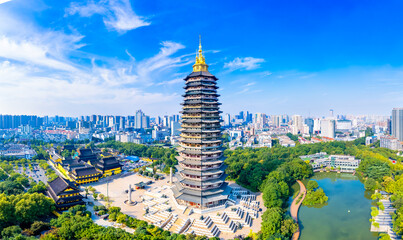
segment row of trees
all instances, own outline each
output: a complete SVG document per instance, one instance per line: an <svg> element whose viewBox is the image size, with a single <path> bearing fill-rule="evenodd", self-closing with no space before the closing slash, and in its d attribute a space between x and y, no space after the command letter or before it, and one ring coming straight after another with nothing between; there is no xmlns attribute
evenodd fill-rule
<svg viewBox="0 0 403 240"><path fill-rule="evenodd" d="M159 165L163 164L165 166L163 171L168 174L170 168L177 164L177 160L176 160L175 156L177 156L175 149L171 148L158 147L154 146L148 146L139 144L131 143L124 143L111 140L105 143L99 144L98 147L103 148L111 148L116 150L126 155L131 155L141 157L155 158L159 160L153 162L153 166Z"/></svg>
<svg viewBox="0 0 403 240"><path fill-rule="evenodd" d="M151 240L149 239L158 240L208 240L205 236L186 235L175 234L148 223L145 221L136 219L120 212L120 207L112 207L108 209L109 217L110 220L115 221L128 227L135 229L135 233L129 233L119 228L107 227L103 227L96 224L92 221L89 214L83 206L76 206L65 212L56 219L51 219L51 224L54 228L40 238L43 240L64 240L87 239L101 240L106 239L120 239L127 240L132 239ZM216 237L214 240L218 240Z"/></svg>

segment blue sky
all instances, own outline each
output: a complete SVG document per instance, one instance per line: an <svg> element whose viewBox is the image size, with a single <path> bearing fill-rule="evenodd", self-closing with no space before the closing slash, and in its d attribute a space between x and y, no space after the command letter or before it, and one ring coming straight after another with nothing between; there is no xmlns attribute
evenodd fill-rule
<svg viewBox="0 0 403 240"><path fill-rule="evenodd" d="M191 72L200 33L210 71L218 77L223 111L233 114L241 110L271 114L296 114L318 116L327 115L329 109L334 109L335 114L357 114L388 115L393 107L402 107L403 103L403 6L403 1L255 1L119 0L56 1L52 0L0 0L0 114L70 115L97 114L129 115L140 109L151 115L175 114L179 111L185 76Z"/></svg>

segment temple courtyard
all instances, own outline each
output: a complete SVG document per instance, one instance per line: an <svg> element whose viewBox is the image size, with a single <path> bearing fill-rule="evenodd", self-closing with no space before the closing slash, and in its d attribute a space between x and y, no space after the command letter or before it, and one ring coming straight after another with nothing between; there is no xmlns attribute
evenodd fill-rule
<svg viewBox="0 0 403 240"><path fill-rule="evenodd" d="M218 208L213 209L207 213L201 214L190 207L179 205L173 197L171 186L167 178L157 181L135 174L124 174L102 179L100 182L89 184L97 190L97 193L101 193L110 198L112 206L120 207L122 212L135 218L143 220L175 233L188 234L205 235L208 237L218 237L222 239L232 239L237 236L247 236L251 231L256 232L260 231L261 223L261 216L265 209L262 198L260 193L256 194L249 191L232 182L228 183L233 190L226 205ZM146 183L152 181L152 184L144 184L144 189L136 189L141 182ZM131 185L131 203L129 203L129 185ZM98 202L105 204L102 200Z"/></svg>

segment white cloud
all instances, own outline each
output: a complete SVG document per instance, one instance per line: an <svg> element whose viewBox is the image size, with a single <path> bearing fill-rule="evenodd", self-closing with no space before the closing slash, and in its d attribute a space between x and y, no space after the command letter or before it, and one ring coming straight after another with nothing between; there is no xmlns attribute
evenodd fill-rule
<svg viewBox="0 0 403 240"><path fill-rule="evenodd" d="M260 58L256 58L250 57L240 58L238 57L233 60L224 64L224 67L229 69L230 71L241 70L252 70L256 69L260 67L260 63L262 63L266 60Z"/></svg>
<svg viewBox="0 0 403 240"><path fill-rule="evenodd" d="M180 109L178 104L180 96L174 92L168 92L150 86L163 82L174 85L173 74L181 66L192 63L188 55L176 56L178 52L186 47L178 43L170 41L162 42L159 53L155 55L140 61L131 56L129 60L120 60L113 57L109 58L92 54L88 54L80 49L83 45L83 36L55 31L42 29L32 24L25 24L19 17L0 9L1 20L0 25L0 90L0 112L12 114L60 114L74 116L93 113L102 114L128 114L139 108L146 108L148 113L159 112L162 103L168 104L165 110L172 112ZM91 61L92 64L82 64Z"/></svg>
<svg viewBox="0 0 403 240"><path fill-rule="evenodd" d="M244 87L248 87L252 86L256 84L256 82L251 82L246 84L245 83Z"/></svg>
<svg viewBox="0 0 403 240"><path fill-rule="evenodd" d="M7 3L5 2L10 2L12 0L0 0L0 4Z"/></svg>
<svg viewBox="0 0 403 240"><path fill-rule="evenodd" d="M130 0L98 0L100 1L89 0L86 4L76 3L77 2L71 3L70 7L66 11L66 15L73 15L77 14L83 17L90 17L96 14L102 15L103 17L104 24L109 28L119 32L124 32L135 29L141 27L150 25L151 23L147 21L143 17L136 15L131 5Z"/></svg>
<svg viewBox="0 0 403 240"><path fill-rule="evenodd" d="M56 54L52 54L51 52L50 46L40 44L42 43L31 42L27 40L17 40L4 36L0 36L0 57L2 57L10 60L14 60L27 63L28 64L38 65L51 68L62 70L68 70L70 71L75 70L75 67L57 58L57 51ZM56 49L52 49L53 52Z"/></svg>

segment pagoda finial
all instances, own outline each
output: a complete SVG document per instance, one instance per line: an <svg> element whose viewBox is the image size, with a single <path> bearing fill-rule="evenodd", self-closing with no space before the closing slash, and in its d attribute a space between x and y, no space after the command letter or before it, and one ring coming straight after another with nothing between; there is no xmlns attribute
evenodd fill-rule
<svg viewBox="0 0 403 240"><path fill-rule="evenodd" d="M205 62L205 59L202 52L201 37L201 35L199 35L199 47L198 54L196 54L196 60L194 65L193 66L193 72L206 71L208 71L208 66Z"/></svg>

